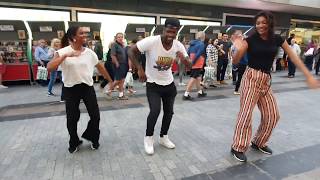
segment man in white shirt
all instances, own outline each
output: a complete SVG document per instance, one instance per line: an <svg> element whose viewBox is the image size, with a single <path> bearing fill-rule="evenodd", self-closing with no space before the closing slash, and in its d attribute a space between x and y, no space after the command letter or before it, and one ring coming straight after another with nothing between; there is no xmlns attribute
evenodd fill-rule
<svg viewBox="0 0 320 180"><path fill-rule="evenodd" d="M153 142L154 142L153 137L154 128L161 109L161 99L163 104L163 113L162 125L160 135L159 143L167 148L172 149L176 147L169 139L167 135L173 114L173 108L175 97L177 92L172 73L171 66L175 59L179 59L186 64L190 62L186 51L182 43L179 42L176 38L177 33L180 28L180 23L178 19L172 18L166 19L164 30L162 35L148 37L140 41L129 49L129 57L137 68L140 80L143 81L147 80L146 87L148 102L149 102L150 112L147 119L147 124L146 135L144 139L144 147L147 154L151 155L154 153ZM141 52L145 52L146 58L146 66L145 73L138 60L137 60Z"/></svg>

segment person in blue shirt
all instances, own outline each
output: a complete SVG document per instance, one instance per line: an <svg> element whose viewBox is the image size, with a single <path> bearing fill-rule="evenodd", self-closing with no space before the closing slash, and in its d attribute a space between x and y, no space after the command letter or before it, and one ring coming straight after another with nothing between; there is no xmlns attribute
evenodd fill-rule
<svg viewBox="0 0 320 180"><path fill-rule="evenodd" d="M44 39L40 39L38 42L39 46L37 48L36 46L34 57L35 55L35 60L37 61L38 65L41 65L46 67L46 66L50 59L48 52L48 49L46 41Z"/></svg>

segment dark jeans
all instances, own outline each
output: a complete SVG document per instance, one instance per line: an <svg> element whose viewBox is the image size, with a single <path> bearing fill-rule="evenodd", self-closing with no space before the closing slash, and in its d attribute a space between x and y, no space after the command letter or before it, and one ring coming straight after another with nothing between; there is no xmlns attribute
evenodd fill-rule
<svg viewBox="0 0 320 180"><path fill-rule="evenodd" d="M238 66L240 65L234 65L233 63L232 68L232 74L233 82L236 82L237 80L238 70Z"/></svg>
<svg viewBox="0 0 320 180"><path fill-rule="evenodd" d="M78 145L79 139L77 132L77 124L79 120L80 116L80 112L79 107L80 101L82 98L90 117L87 127L85 131L82 136L84 138L94 143L98 143L99 139L100 132L99 127L100 118L99 109L96 96L95 91L93 86L89 86L83 83L82 84L78 84L72 87L64 87L64 94L66 110L67 120L67 127L70 137L69 143L70 147L74 147Z"/></svg>
<svg viewBox="0 0 320 180"><path fill-rule="evenodd" d="M160 136L167 135L169 129L173 114L174 114L173 109L175 98L177 94L177 90L175 85L173 81L172 83L166 86L156 85L158 84L152 83L147 83L146 86L146 91L147 97L149 104L150 112L147 118L147 123L146 136L153 136L155 126L159 115L161 110L161 101L162 99L163 107L163 115Z"/></svg>
<svg viewBox="0 0 320 180"><path fill-rule="evenodd" d="M312 71L313 60L313 56L306 56L305 59L305 63L306 67L310 70L308 71Z"/></svg>
<svg viewBox="0 0 320 180"><path fill-rule="evenodd" d="M296 67L295 66L289 58L288 60L288 75L290 76L294 76L295 75Z"/></svg>
<svg viewBox="0 0 320 180"><path fill-rule="evenodd" d="M316 63L315 68L315 74L318 75L319 74L320 62L320 57Z"/></svg>
<svg viewBox="0 0 320 180"><path fill-rule="evenodd" d="M112 62L106 61L104 64L105 69L107 70L112 80L114 80L114 74L112 64ZM100 84L101 88L103 88L109 83L108 80L104 79L101 84L101 86Z"/></svg>
<svg viewBox="0 0 320 180"><path fill-rule="evenodd" d="M242 77L246 69L247 65L241 64L239 64L238 67L238 79L236 83L235 90L236 91L238 92L239 88L241 83Z"/></svg>
<svg viewBox="0 0 320 180"><path fill-rule="evenodd" d="M225 74L228 64L228 59L218 59L217 72L217 81L223 81L225 76Z"/></svg>

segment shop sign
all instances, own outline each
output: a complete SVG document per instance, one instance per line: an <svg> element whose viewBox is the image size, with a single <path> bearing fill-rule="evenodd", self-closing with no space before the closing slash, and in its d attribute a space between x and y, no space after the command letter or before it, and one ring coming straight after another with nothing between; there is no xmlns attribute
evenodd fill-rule
<svg viewBox="0 0 320 180"><path fill-rule="evenodd" d="M50 26L41 26L39 27L40 31L41 32L52 32L52 27Z"/></svg>
<svg viewBox="0 0 320 180"><path fill-rule="evenodd" d="M3 31L14 31L14 26L12 25L0 25L0 30Z"/></svg>
<svg viewBox="0 0 320 180"><path fill-rule="evenodd" d="M198 29L190 29L190 33L197 33L198 31Z"/></svg>
<svg viewBox="0 0 320 180"><path fill-rule="evenodd" d="M145 28L136 28L136 31L137 33L142 32L144 33L145 32Z"/></svg>

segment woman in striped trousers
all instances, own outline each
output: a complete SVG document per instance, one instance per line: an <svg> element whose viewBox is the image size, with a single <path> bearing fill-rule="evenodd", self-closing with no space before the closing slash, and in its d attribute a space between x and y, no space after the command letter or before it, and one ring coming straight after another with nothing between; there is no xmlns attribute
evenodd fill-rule
<svg viewBox="0 0 320 180"><path fill-rule="evenodd" d="M319 82L313 78L313 77L296 54L291 50L287 42L282 39L279 35L275 35L273 29L274 25L272 13L261 11L255 17L255 33L243 41L239 39L234 42L235 47L239 50L233 55L234 62L236 65L246 52L248 56L248 66L242 80L240 88L240 111L238 115L231 151L232 156L241 162L245 162L247 159L244 153L248 148L251 142L251 148L255 149L267 154L272 154L272 150L266 145L280 117L277 104L271 88L271 76L270 72L274 58L277 52L278 47L282 47L289 56L293 63L303 72L307 79L307 82L310 88L315 88L319 87ZM261 114L261 122L257 132L252 141L251 140L252 132L252 111L257 104Z"/></svg>

